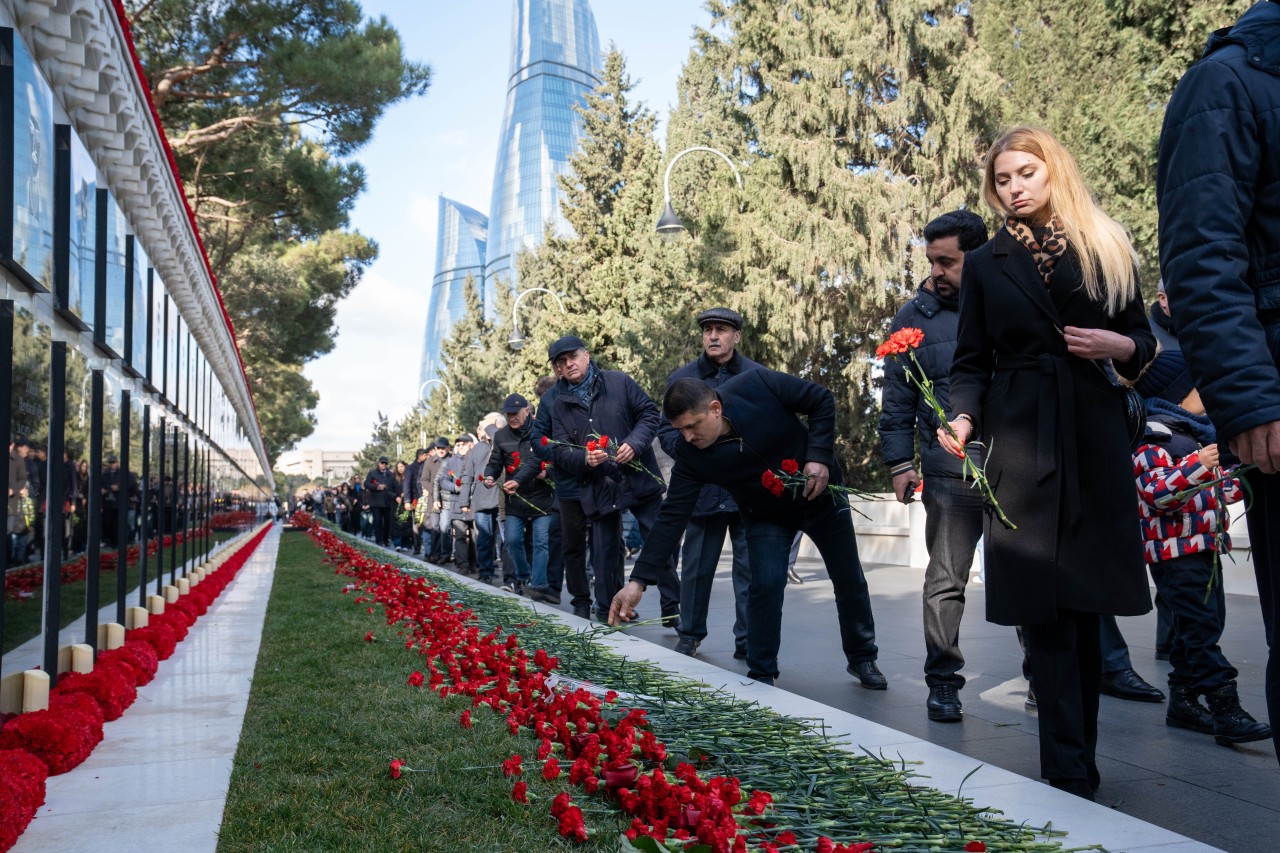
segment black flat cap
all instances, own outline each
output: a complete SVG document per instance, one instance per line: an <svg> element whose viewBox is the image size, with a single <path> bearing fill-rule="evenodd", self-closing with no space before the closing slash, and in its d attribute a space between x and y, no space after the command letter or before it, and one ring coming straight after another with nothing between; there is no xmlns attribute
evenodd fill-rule
<svg viewBox="0 0 1280 853"><path fill-rule="evenodd" d="M718 322L727 324L740 331L743 325L743 317L738 313L730 309L722 307L716 307L706 310L697 315L696 322L700 327L704 327L709 322Z"/></svg>
<svg viewBox="0 0 1280 853"><path fill-rule="evenodd" d="M452 444L447 437L441 436L436 438L432 445L433 448L447 449L451 448Z"/></svg>
<svg viewBox="0 0 1280 853"><path fill-rule="evenodd" d="M388 457L384 456L380 456L377 460L379 464L389 464Z"/></svg>
<svg viewBox="0 0 1280 853"><path fill-rule="evenodd" d="M560 356L566 353L574 352L579 349L587 349L586 343L579 337L572 335L567 335L558 339L548 346L548 360L553 362Z"/></svg>

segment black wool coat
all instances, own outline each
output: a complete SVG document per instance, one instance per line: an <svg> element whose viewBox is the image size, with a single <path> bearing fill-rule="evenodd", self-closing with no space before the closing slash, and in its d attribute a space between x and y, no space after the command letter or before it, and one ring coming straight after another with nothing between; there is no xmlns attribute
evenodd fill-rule
<svg viewBox="0 0 1280 853"><path fill-rule="evenodd" d="M1071 250L1059 261L1050 287L1046 289L1030 252L1002 228L990 242L967 254L962 278L958 338L950 386L953 412L971 414L988 449L987 474L1003 511L1018 528L1010 531L991 517L986 522L985 556L987 620L1004 626L1055 622L1061 609L1103 614L1138 615L1151 610L1122 398L1098 363L1068 354L1061 327L1105 328L1130 337L1137 347L1131 360L1113 365L1123 377L1135 378L1156 349L1141 300L1137 296L1113 318L1083 291L1082 269Z"/></svg>

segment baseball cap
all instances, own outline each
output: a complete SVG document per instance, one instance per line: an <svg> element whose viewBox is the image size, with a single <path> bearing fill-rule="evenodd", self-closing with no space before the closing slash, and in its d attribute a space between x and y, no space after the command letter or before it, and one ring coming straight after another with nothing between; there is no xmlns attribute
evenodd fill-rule
<svg viewBox="0 0 1280 853"><path fill-rule="evenodd" d="M517 393L512 393L506 397L502 405L501 410L504 414L509 414L526 409L529 405L528 401L522 396Z"/></svg>

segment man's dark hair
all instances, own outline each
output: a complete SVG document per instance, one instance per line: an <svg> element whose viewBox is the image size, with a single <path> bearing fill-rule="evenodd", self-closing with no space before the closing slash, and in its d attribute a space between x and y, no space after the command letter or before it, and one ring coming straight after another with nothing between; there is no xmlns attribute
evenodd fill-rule
<svg viewBox="0 0 1280 853"><path fill-rule="evenodd" d="M988 232L986 224L981 217L969 210L956 210L941 215L927 224L924 230L924 238L929 242L950 237L957 237L959 248L966 252L976 249L988 240Z"/></svg>
<svg viewBox="0 0 1280 853"><path fill-rule="evenodd" d="M540 398L555 384L556 380L554 376L547 375L539 378L535 386L534 392L536 397Z"/></svg>
<svg viewBox="0 0 1280 853"><path fill-rule="evenodd" d="M695 378L683 378L673 383L664 394L663 411L667 419L671 420L690 412L702 412L707 410L711 401L716 399L715 391L702 380Z"/></svg>

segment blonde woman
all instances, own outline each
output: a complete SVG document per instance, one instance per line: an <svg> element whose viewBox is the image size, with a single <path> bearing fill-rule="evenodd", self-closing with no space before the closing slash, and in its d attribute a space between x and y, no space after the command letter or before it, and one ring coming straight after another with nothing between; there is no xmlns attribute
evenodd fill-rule
<svg viewBox="0 0 1280 853"><path fill-rule="evenodd" d="M987 471L1001 505L1017 530L987 521L985 559L988 622L1023 626L1038 702L1042 774L1053 786L1092 800L1099 781L1095 757L1100 678L1099 614L1138 615L1151 608L1142 554L1122 398L1103 368L1108 359L1120 375L1134 379L1156 351L1139 294L1134 251L1123 228L1095 205L1073 158L1048 131L1019 126L1003 134L987 153L983 186L984 200L1005 219L992 241L967 254L962 277L958 339L951 375L952 427L960 441L939 430L942 446L958 454L966 440L981 438L990 449Z"/></svg>

